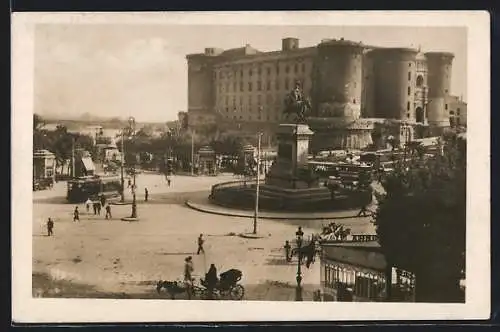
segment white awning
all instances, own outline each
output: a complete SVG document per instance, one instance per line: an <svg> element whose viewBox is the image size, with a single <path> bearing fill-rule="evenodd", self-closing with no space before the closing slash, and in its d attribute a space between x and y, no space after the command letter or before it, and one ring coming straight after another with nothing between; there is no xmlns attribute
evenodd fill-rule
<svg viewBox="0 0 500 332"><path fill-rule="evenodd" d="M89 157L84 157L83 159L82 157L82 162L87 172L88 171L95 171L95 166L91 158Z"/></svg>

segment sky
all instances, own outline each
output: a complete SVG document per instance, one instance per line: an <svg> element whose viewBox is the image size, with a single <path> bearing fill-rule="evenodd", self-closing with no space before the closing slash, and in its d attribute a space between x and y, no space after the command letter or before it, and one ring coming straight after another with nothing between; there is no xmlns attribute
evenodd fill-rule
<svg viewBox="0 0 500 332"><path fill-rule="evenodd" d="M390 47L420 47L422 51L445 51L454 53L451 93L467 99L466 83L467 43L466 28L426 27L351 27L329 26L218 26L119 24L39 24L35 31L35 72L34 81L36 113L65 117L77 117L86 113L97 116L122 117L134 116L137 121L160 122L176 120L178 111L187 111L187 54L203 52L206 46L226 49L239 47L249 44L261 51L273 51L281 49L281 38L295 37L300 39L300 47L314 46L326 38L343 38L371 45Z"/></svg>

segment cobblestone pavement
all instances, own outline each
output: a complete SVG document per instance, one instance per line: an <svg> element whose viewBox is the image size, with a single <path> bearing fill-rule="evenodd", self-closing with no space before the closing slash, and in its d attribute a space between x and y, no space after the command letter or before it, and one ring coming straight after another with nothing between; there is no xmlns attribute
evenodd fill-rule
<svg viewBox="0 0 500 332"><path fill-rule="evenodd" d="M298 225L303 226L306 235L316 232L324 222L316 221L259 220L258 232L266 237L258 239L243 239L236 234L252 231L253 219L206 214L186 208L178 197L189 197L193 195L207 195L212 184L233 179L229 176L209 177L174 177L172 187L168 187L160 175L141 174L137 179L139 191L146 185L150 192L151 202L142 202L142 197L137 197L142 203L138 205L139 222L124 222L119 219L130 214L130 206L112 206L113 219L109 220L85 212L84 206L80 204L81 222L72 222L73 204L64 204L65 184L59 182L53 190L34 193L33 226L33 273L45 273L54 280L60 280L89 285L99 291L129 294L146 294L152 290L157 279L173 280L182 278L184 258L191 254L194 260L195 275L202 276L213 262L220 273L233 267L243 271L242 284L247 288L246 299L275 300L289 300L293 298L297 263L285 263L283 245L285 240L291 240ZM319 260L309 269L303 268L303 283L310 289L319 288ZM357 234L373 234L373 227L366 217L346 220ZM54 237L46 237L45 220L50 216L55 220ZM205 254L196 255L196 239L201 232L205 238ZM154 204L155 195L171 198L171 202Z"/></svg>

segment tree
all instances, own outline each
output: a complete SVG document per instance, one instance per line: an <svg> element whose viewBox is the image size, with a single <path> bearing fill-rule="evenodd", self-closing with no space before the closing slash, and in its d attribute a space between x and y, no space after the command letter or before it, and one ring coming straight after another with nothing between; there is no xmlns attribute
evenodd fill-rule
<svg viewBox="0 0 500 332"><path fill-rule="evenodd" d="M465 272L466 178L466 152L465 141L454 136L444 138L443 153L427 160L416 158L408 164L400 163L393 174L388 175L383 185L386 193L377 197L379 204L374 218L381 247L388 264L414 273L416 277L416 302L456 302L464 300L459 283Z"/></svg>

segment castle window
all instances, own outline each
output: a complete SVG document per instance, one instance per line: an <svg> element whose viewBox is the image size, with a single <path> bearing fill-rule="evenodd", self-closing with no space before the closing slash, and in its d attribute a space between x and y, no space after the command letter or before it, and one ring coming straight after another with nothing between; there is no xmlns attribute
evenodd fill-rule
<svg viewBox="0 0 500 332"><path fill-rule="evenodd" d="M248 103L251 107L252 104L252 96L249 96Z"/></svg>
<svg viewBox="0 0 500 332"><path fill-rule="evenodd" d="M450 115L454 115L454 111L450 110L452 111L449 111L449 113Z"/></svg>
<svg viewBox="0 0 500 332"><path fill-rule="evenodd" d="M243 97L240 96L240 105L243 105Z"/></svg>
<svg viewBox="0 0 500 332"><path fill-rule="evenodd" d="M448 89L445 89L445 93L448 93Z"/></svg>
<svg viewBox="0 0 500 332"><path fill-rule="evenodd" d="M243 77L244 75L243 70L240 70L240 77Z"/></svg>
<svg viewBox="0 0 500 332"><path fill-rule="evenodd" d="M411 81L411 72L408 72L408 81Z"/></svg>
<svg viewBox="0 0 500 332"><path fill-rule="evenodd" d="M417 76L417 80L416 83L417 87L421 87L423 84L423 80L424 80L422 75L418 75L420 76Z"/></svg>
<svg viewBox="0 0 500 332"><path fill-rule="evenodd" d="M288 73L289 73L290 69L288 65L286 65L285 68L285 72Z"/></svg>
<svg viewBox="0 0 500 332"><path fill-rule="evenodd" d="M241 114L239 118L242 119L243 119L243 116Z"/></svg>
<svg viewBox="0 0 500 332"><path fill-rule="evenodd" d="M257 90L260 91L261 91L262 88L261 81L258 81L257 84Z"/></svg>
<svg viewBox="0 0 500 332"><path fill-rule="evenodd" d="M303 63L302 66L302 72L304 73L306 69L305 63Z"/></svg>
<svg viewBox="0 0 500 332"><path fill-rule="evenodd" d="M411 62L407 65L410 67L411 67Z"/></svg>
<svg viewBox="0 0 500 332"><path fill-rule="evenodd" d="M275 89L278 90L280 89L280 85L279 82L280 84L279 80L276 80L275 83Z"/></svg>
<svg viewBox="0 0 500 332"><path fill-rule="evenodd" d="M445 104L445 110L448 110L448 104Z"/></svg>
<svg viewBox="0 0 500 332"><path fill-rule="evenodd" d="M287 77L285 80L285 90L288 90L289 88L289 81Z"/></svg>
<svg viewBox="0 0 500 332"><path fill-rule="evenodd" d="M294 72L297 73L298 73L298 68L299 70L298 64L295 64L294 67Z"/></svg>
<svg viewBox="0 0 500 332"><path fill-rule="evenodd" d="M233 91L236 92L237 90L237 85L235 81L233 84Z"/></svg>
<svg viewBox="0 0 500 332"><path fill-rule="evenodd" d="M271 82L269 81L268 80L266 85L267 91L271 90Z"/></svg>
<svg viewBox="0 0 500 332"><path fill-rule="evenodd" d="M279 76L280 70L280 68L278 63L276 66L276 72Z"/></svg>
<svg viewBox="0 0 500 332"><path fill-rule="evenodd" d="M356 104L356 99L353 99L353 104Z"/></svg>
<svg viewBox="0 0 500 332"><path fill-rule="evenodd" d="M233 117L233 119L236 119L237 118L234 114Z"/></svg>
<svg viewBox="0 0 500 332"><path fill-rule="evenodd" d="M257 95L257 101L260 106L261 103L261 95Z"/></svg>
<svg viewBox="0 0 500 332"><path fill-rule="evenodd" d="M269 67L267 67L267 75L270 75L271 73L271 68Z"/></svg>
<svg viewBox="0 0 500 332"><path fill-rule="evenodd" d="M229 98L227 95L225 98L225 105L227 106L229 103Z"/></svg>
<svg viewBox="0 0 500 332"><path fill-rule="evenodd" d="M253 72L252 69L249 69L249 76L251 77Z"/></svg>
<svg viewBox="0 0 500 332"><path fill-rule="evenodd" d="M411 87L408 87L407 90L408 97L409 96L411 95Z"/></svg>
<svg viewBox="0 0 500 332"><path fill-rule="evenodd" d="M252 84L250 81L248 84L248 91L252 91Z"/></svg>
<svg viewBox="0 0 500 332"><path fill-rule="evenodd" d="M457 108L457 115L460 115L460 108Z"/></svg>
<svg viewBox="0 0 500 332"><path fill-rule="evenodd" d="M239 84L240 88L240 91L243 92L244 90L243 86L243 82L240 82Z"/></svg>
<svg viewBox="0 0 500 332"><path fill-rule="evenodd" d="M229 108L228 107L224 108L226 109L226 113L230 112L229 111Z"/></svg>
<svg viewBox="0 0 500 332"><path fill-rule="evenodd" d="M407 102L407 110L410 110L410 102Z"/></svg>
<svg viewBox="0 0 500 332"><path fill-rule="evenodd" d="M410 118L410 113L409 112L406 114L408 119Z"/></svg>
<svg viewBox="0 0 500 332"><path fill-rule="evenodd" d="M236 97L233 97L233 106L236 106Z"/></svg>

